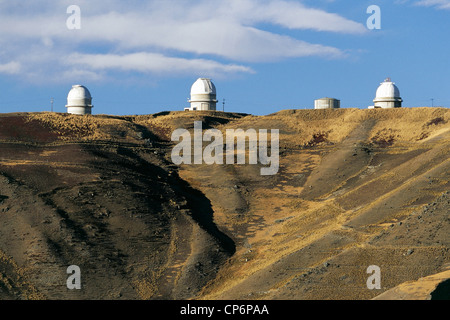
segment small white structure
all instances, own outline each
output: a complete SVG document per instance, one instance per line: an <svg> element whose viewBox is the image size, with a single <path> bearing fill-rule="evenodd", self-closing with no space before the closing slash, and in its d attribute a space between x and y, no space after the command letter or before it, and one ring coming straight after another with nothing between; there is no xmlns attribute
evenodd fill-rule
<svg viewBox="0 0 450 320"><path fill-rule="evenodd" d="M323 98L315 100L315 109L335 109L340 108L340 100L339 100L332 98Z"/></svg>
<svg viewBox="0 0 450 320"><path fill-rule="evenodd" d="M398 108L402 107L403 100L400 96L400 92L397 86L392 82L390 78L388 78L382 83L381 83L376 92L376 96L374 100L374 106L370 106L369 109L376 108Z"/></svg>
<svg viewBox="0 0 450 320"><path fill-rule="evenodd" d="M205 110L214 111L216 110L216 105L218 101L216 98L217 96L216 91L216 87L210 79L204 78L200 78L191 86L191 98L187 101L191 104L191 108L185 108L185 110L193 111L196 110L201 111Z"/></svg>
<svg viewBox="0 0 450 320"><path fill-rule="evenodd" d="M66 109L67 107L67 113L72 114L76 114L80 115L91 114L91 109L93 108L92 101L92 97L88 89L81 85L73 85L68 95Z"/></svg>

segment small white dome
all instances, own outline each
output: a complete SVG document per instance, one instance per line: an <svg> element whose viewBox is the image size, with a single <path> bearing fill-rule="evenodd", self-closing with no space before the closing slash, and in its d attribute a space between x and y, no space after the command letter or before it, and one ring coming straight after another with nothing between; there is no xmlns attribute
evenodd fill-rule
<svg viewBox="0 0 450 320"><path fill-rule="evenodd" d="M400 92L397 86L392 82L390 78L388 78L382 83L381 83L377 90L376 94L376 98L400 98Z"/></svg>
<svg viewBox="0 0 450 320"><path fill-rule="evenodd" d="M81 85L74 85L70 91L67 98L68 106L91 106L92 101L92 97L88 89L85 87Z"/></svg>
<svg viewBox="0 0 450 320"><path fill-rule="evenodd" d="M210 79L204 78L200 78L191 86L191 96L189 102L192 106L188 110L199 110L206 111L204 110L216 111L216 103L218 102L216 98L216 87Z"/></svg>
<svg viewBox="0 0 450 320"><path fill-rule="evenodd" d="M203 95L205 94L216 95L216 90L215 86L211 80L206 78L200 78L192 85L191 90L191 95Z"/></svg>
<svg viewBox="0 0 450 320"><path fill-rule="evenodd" d="M88 89L81 85L73 85L68 95L67 99L67 103L66 107L69 114L91 114L91 109L93 108L92 103L92 97Z"/></svg>

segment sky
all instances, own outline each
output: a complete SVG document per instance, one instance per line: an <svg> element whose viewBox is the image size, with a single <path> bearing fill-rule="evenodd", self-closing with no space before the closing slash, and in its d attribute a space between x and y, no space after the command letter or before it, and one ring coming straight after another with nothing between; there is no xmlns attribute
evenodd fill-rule
<svg viewBox="0 0 450 320"><path fill-rule="evenodd" d="M0 0L0 113L50 111L53 103L53 112L66 112L67 95L73 84L82 84L89 89L93 97L93 113L121 115L152 114L164 111L182 111L188 104L191 86L198 77L211 78L217 88L218 110L264 115L287 109L313 108L315 98L331 97L341 100L341 108L366 108L373 103L377 87L389 76L399 88L405 107L450 106L450 0L188 0L133 0L129 1L107 0L100 1L68 0ZM375 5L380 11L370 10Z"/></svg>

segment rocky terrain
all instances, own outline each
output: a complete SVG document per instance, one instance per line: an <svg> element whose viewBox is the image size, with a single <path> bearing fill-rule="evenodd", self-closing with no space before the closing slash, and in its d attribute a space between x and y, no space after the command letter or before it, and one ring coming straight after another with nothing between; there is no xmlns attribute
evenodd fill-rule
<svg viewBox="0 0 450 320"><path fill-rule="evenodd" d="M285 110L265 116L217 112L168 112L138 116L80 116L51 113L0 114L0 299L165 299L288 299L448 299L450 273L450 173L450 111L444 108L403 108L388 110ZM193 130L194 121L202 121L204 129L280 129L280 166L277 175L261 176L259 164L174 165L170 154L176 142L171 141L171 133L178 128ZM66 284L67 266L80 266L82 290L69 290ZM380 266L382 288L369 290L367 268L372 265Z"/></svg>

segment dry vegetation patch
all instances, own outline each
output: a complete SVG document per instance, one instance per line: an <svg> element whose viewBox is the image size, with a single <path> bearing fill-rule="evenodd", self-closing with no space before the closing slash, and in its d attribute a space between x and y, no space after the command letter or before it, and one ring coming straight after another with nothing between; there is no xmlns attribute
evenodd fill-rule
<svg viewBox="0 0 450 320"><path fill-rule="evenodd" d="M401 142L413 142L425 139L448 125L450 116L449 110L445 108L400 108L396 109L371 109L367 110L351 109L309 110L284 110L268 116L266 120L276 120L285 123L284 129L290 131L294 134L290 139L295 139L295 144L306 147L326 142L333 144L340 143L357 127L369 120L375 122L367 141L381 147L388 147Z"/></svg>
<svg viewBox="0 0 450 320"><path fill-rule="evenodd" d="M41 123L45 127L50 129L50 131L57 134L60 140L67 141L102 141L106 140L111 141L125 140L139 137L139 130L135 124L131 122L132 118L101 115L80 115L49 113L35 113L27 115L26 120L28 122L36 121Z"/></svg>
<svg viewBox="0 0 450 320"><path fill-rule="evenodd" d="M49 128L53 132L58 134L62 140L71 140L93 138L100 125L98 121L93 117L88 115L84 116L46 113L36 113L34 114L30 114L26 117L27 122L36 121L40 122L45 127Z"/></svg>
<svg viewBox="0 0 450 320"><path fill-rule="evenodd" d="M413 142L423 140L444 127L448 125L448 120L450 116L449 110L444 108L403 108L401 109L371 110L371 114L377 121L372 131L370 140L379 146L384 147L391 146L397 143L404 142Z"/></svg>

